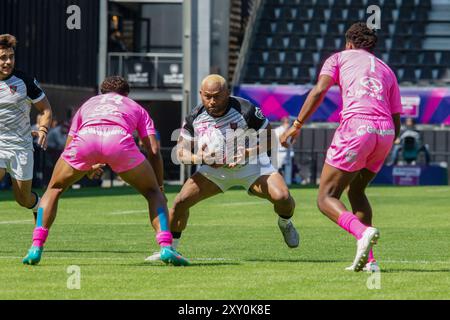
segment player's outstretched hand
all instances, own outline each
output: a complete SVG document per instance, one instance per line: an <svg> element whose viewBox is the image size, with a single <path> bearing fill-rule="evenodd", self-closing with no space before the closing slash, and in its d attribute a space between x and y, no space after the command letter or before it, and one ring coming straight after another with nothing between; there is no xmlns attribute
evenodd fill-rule
<svg viewBox="0 0 450 320"><path fill-rule="evenodd" d="M288 148L290 145L294 144L300 133L300 130L295 127L296 126L292 126L280 136L280 142L283 147Z"/></svg>
<svg viewBox="0 0 450 320"><path fill-rule="evenodd" d="M48 149L47 148L47 132L43 130L41 130L35 131L34 129L31 133L33 137L38 139L38 143L37 141L38 146L44 150Z"/></svg>
<svg viewBox="0 0 450 320"><path fill-rule="evenodd" d="M104 171L103 168L104 166L105 168L106 164L96 164L94 165L93 165L91 170L86 174L87 177L92 180L96 179L100 179Z"/></svg>

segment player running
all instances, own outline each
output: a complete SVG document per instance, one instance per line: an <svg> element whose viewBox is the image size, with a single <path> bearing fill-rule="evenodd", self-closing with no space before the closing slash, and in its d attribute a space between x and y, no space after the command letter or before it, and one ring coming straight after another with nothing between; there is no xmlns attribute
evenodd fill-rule
<svg viewBox="0 0 450 320"><path fill-rule="evenodd" d="M46 150L47 142L47 136L52 119L52 109L44 93L35 80L22 72L15 69L15 59L16 37L4 33L0 38L0 182L7 172L11 175L13 191L16 202L21 206L32 210L36 218L39 201L38 193L32 192L33 166L34 162L33 155L33 146L32 135L37 137L38 146ZM31 131L30 118L31 103L38 110L41 116L38 125L38 131Z"/></svg>
<svg viewBox="0 0 450 320"><path fill-rule="evenodd" d="M243 99L231 96L226 80L218 75L210 75L203 80L200 92L202 103L194 109L186 119L177 147L178 161L184 164L202 164L198 170L183 186L176 198L170 212L171 228L174 239L174 248L178 246L182 232L186 227L189 214L189 209L201 201L224 192L234 186L242 186L251 194L268 200L274 205L274 209L278 216L278 225L289 248L296 248L299 244L299 235L291 220L295 207L295 201L291 196L283 178L271 164L266 151L270 150L271 126L260 110L248 101ZM235 142L244 141L245 136L249 137L254 134L254 139L259 134L259 143L238 146L237 153L231 152ZM150 261L159 259L160 254L156 253L145 260ZM267 133L268 147L264 147L263 136ZM224 142L227 146L222 145L218 150L212 145L221 145L220 141ZM227 139L234 134L237 139ZM230 159L229 154L235 155ZM257 162L255 155L259 155Z"/></svg>
<svg viewBox="0 0 450 320"><path fill-rule="evenodd" d="M161 248L160 252L162 261L176 265L189 265L188 261L172 249L172 235L169 228L166 199L163 193L163 167L162 158L156 141L154 124L145 109L132 100L127 98L129 91L129 85L123 78L115 76L106 79L101 86L101 95L91 98L80 108L74 117L64 151L57 163L47 190L42 198L38 211L37 224L33 234L33 243L27 255L23 260L24 264L35 264L39 263L50 228L56 217L58 201L63 192L86 174L90 175L101 174L103 165L108 164L123 180L131 185L145 197L148 203L151 223L157 233L156 238ZM149 155L149 161L147 161L136 145L132 135L136 129Z"/></svg>
<svg viewBox="0 0 450 320"><path fill-rule="evenodd" d="M377 34L363 23L356 23L350 27L346 34L346 50L335 54L326 61L321 71L318 82L308 96L293 126L280 138L280 142L287 147L289 139L297 137L304 122L317 110L329 88L335 84L339 85L342 93L343 105L340 125L336 132L332 143L328 151L321 177L318 199L318 206L320 211L357 239L357 252L353 263L347 270L360 271L364 268L375 269L377 265L373 257L372 248L380 236L379 230L372 226L372 210L364 190L381 168L400 130L400 116L402 109L399 87L394 73L386 64L372 54L377 42ZM340 200L341 195L347 187L352 209L351 213Z"/></svg>

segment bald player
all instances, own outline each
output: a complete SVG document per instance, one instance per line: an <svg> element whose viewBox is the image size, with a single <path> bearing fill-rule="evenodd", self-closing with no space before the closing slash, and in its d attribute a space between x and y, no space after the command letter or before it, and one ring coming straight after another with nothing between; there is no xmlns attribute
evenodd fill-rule
<svg viewBox="0 0 450 320"><path fill-rule="evenodd" d="M173 246L177 248L182 233L186 227L189 215L189 209L203 200L224 192L235 186L242 186L252 195L268 200L273 204L275 212L278 216L278 224L288 248L296 248L299 244L299 235L291 220L294 212L295 202L291 196L283 178L272 165L267 154L271 147L271 126L262 113L260 109L247 100L231 96L226 80L218 75L210 75L202 81L200 93L202 102L186 117L177 146L177 160L183 164L199 164L199 169L183 186L169 212L172 234L174 239ZM156 260L160 257L156 253L146 259L147 261Z"/></svg>

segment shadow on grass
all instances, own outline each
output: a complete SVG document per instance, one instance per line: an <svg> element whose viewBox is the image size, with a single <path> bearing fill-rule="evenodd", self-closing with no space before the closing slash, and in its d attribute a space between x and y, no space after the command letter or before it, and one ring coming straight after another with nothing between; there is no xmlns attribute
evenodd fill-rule
<svg viewBox="0 0 450 320"><path fill-rule="evenodd" d="M286 263L334 263L338 263L345 262L348 260L325 259L321 260L317 259L243 259L244 261L249 262L259 262Z"/></svg>
<svg viewBox="0 0 450 320"><path fill-rule="evenodd" d="M236 266L241 265L241 263L235 262L224 261L222 262L218 261L212 262L203 262L191 261L191 264L186 268L197 267L218 266ZM144 263L132 264L127 264L128 266L145 267L153 266L158 267L175 267L170 265L165 265L164 263L160 262L142 262Z"/></svg>
<svg viewBox="0 0 450 320"><path fill-rule="evenodd" d="M148 251L134 251L116 250L45 250L46 253L105 253L124 254L133 254L137 253L144 254L148 254Z"/></svg>
<svg viewBox="0 0 450 320"><path fill-rule="evenodd" d="M402 268L389 268L383 269L382 267L381 272L382 273L396 273L409 272L428 273L450 273L450 269L449 268L441 269L426 270L422 269Z"/></svg>

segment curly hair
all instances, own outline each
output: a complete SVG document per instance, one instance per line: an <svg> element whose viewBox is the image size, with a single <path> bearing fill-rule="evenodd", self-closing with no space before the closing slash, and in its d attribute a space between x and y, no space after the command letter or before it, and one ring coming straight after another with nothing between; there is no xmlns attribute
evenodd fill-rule
<svg viewBox="0 0 450 320"><path fill-rule="evenodd" d="M118 76L110 76L105 79L101 85L100 91L103 94L114 92L124 96L128 96L130 89L128 82L122 77Z"/></svg>
<svg viewBox="0 0 450 320"><path fill-rule="evenodd" d="M10 48L15 49L17 44L17 41L15 36L8 34L1 34L0 37L0 48L3 49L8 49Z"/></svg>
<svg viewBox="0 0 450 320"><path fill-rule="evenodd" d="M352 43L357 49L364 49L370 52L372 52L376 46L378 39L375 30L370 29L364 22L359 22L352 25L347 31L345 35L348 42Z"/></svg>

